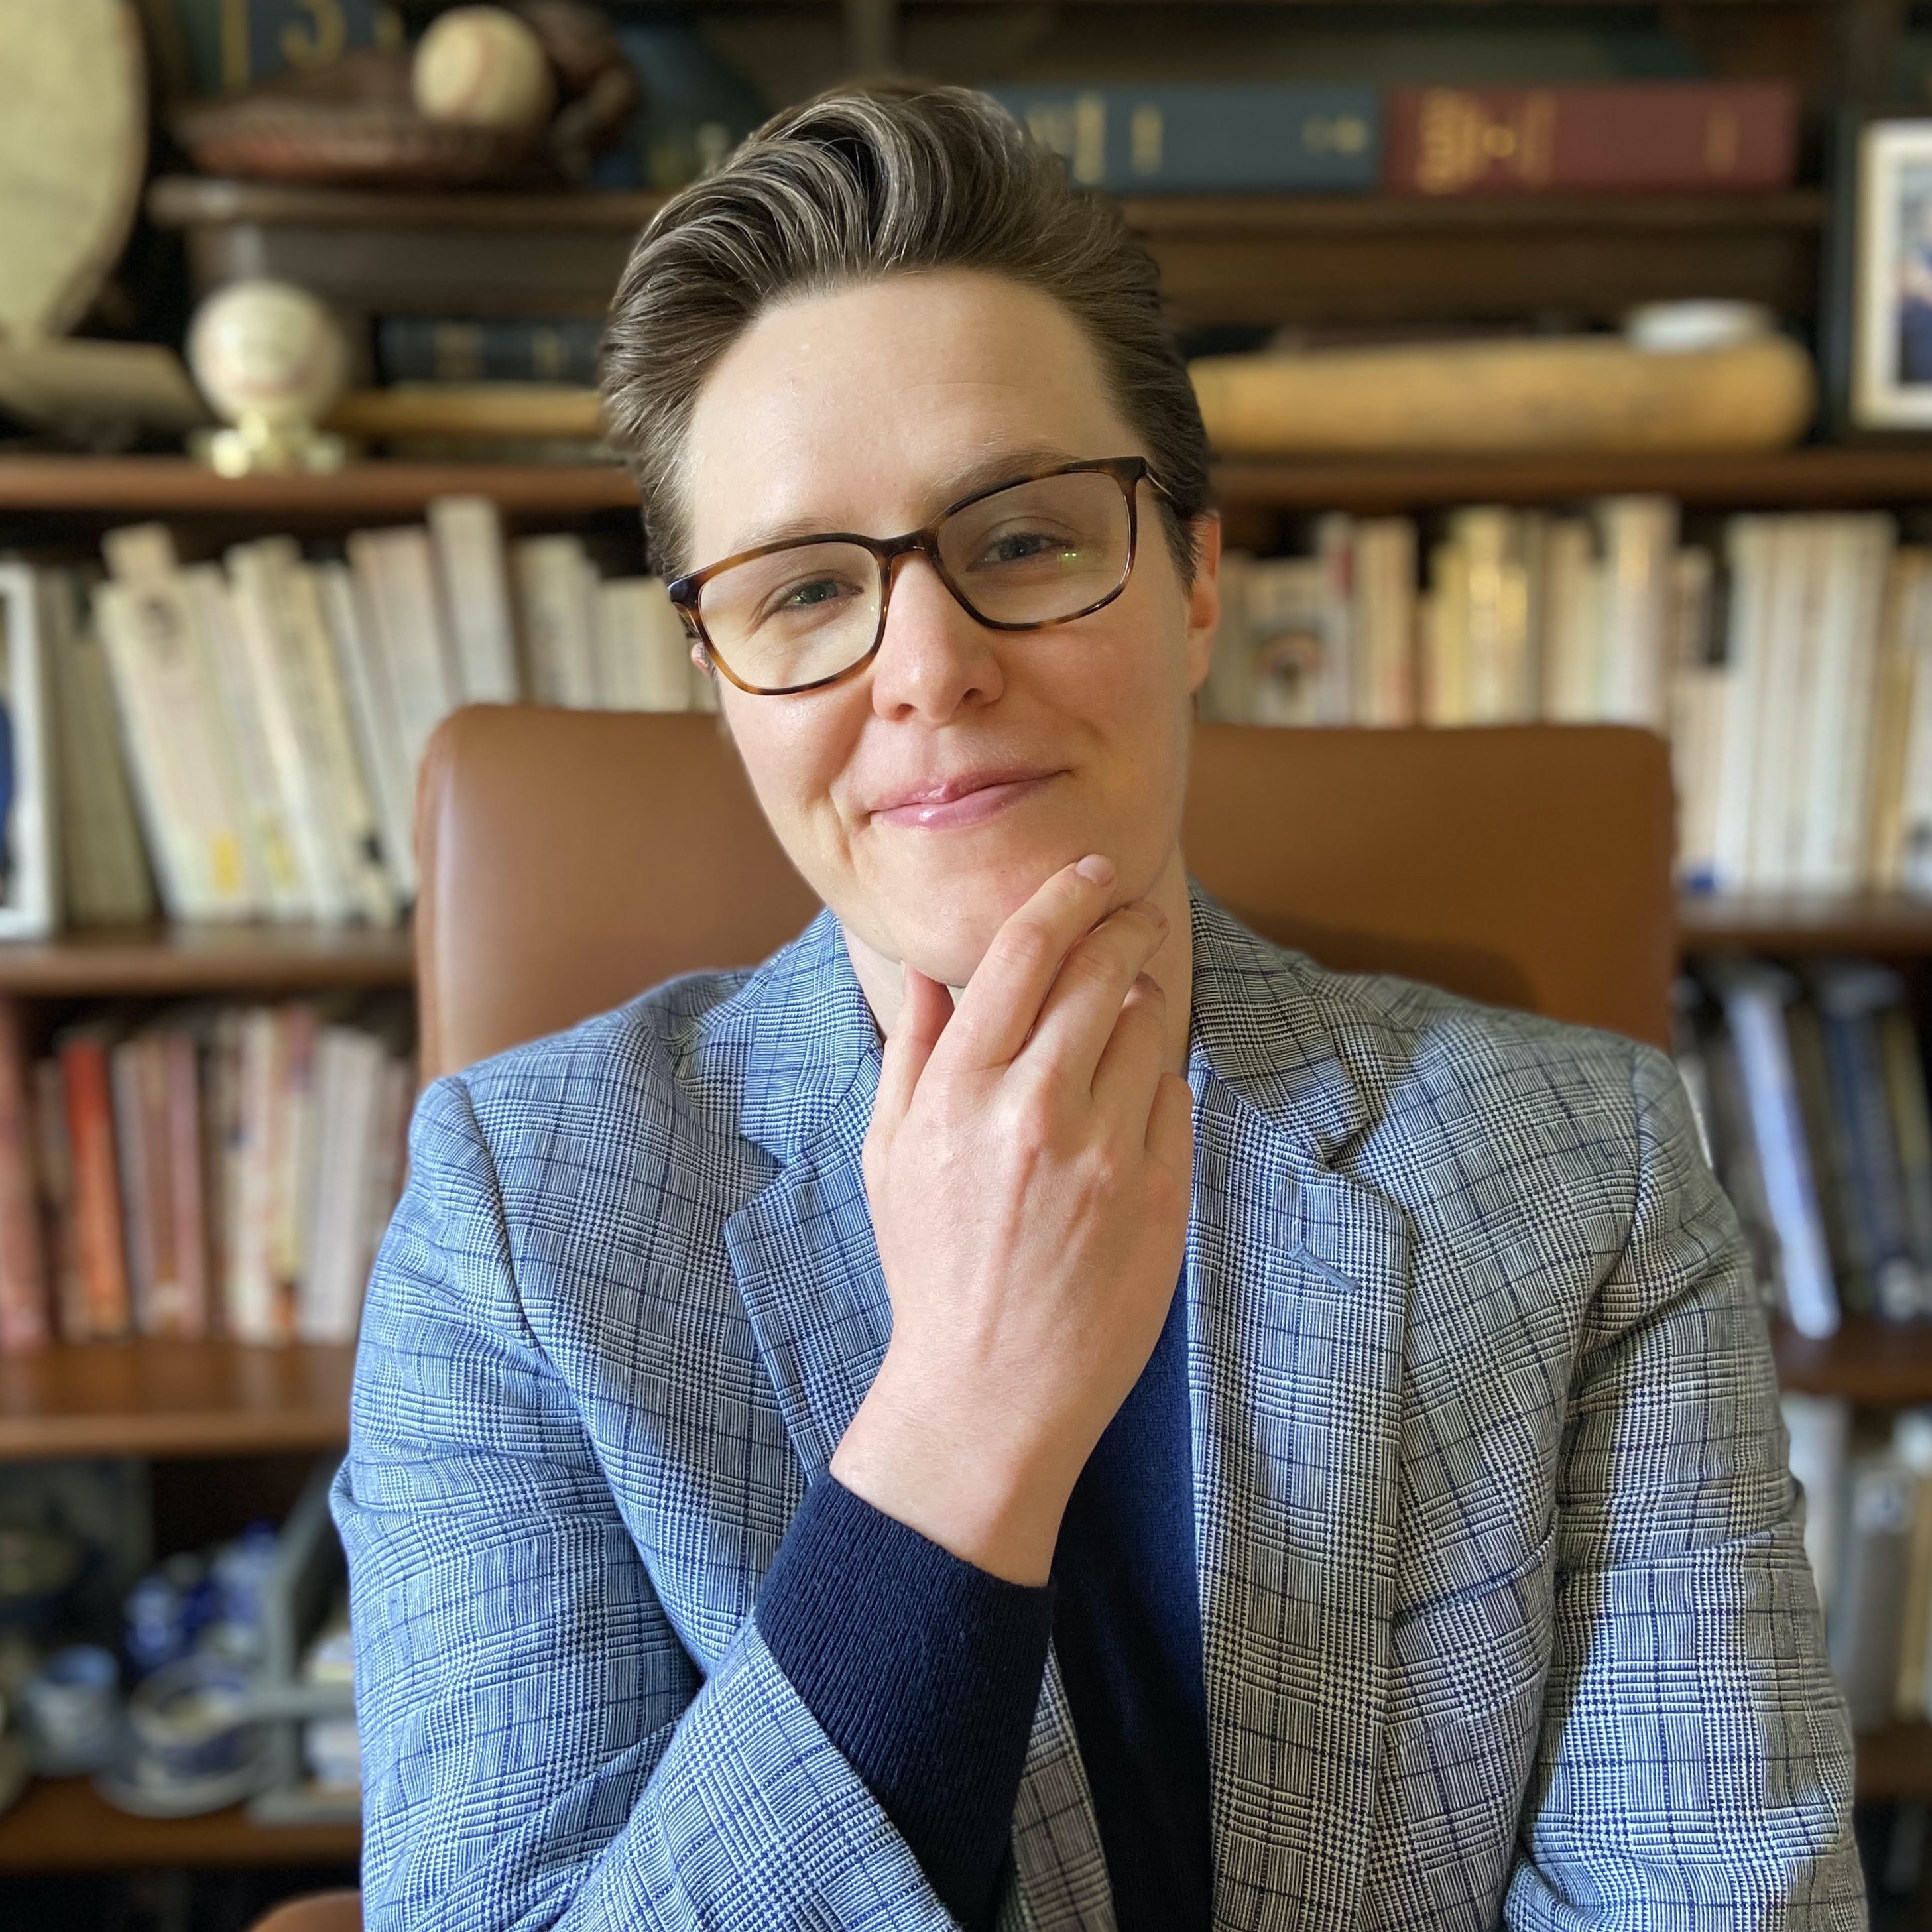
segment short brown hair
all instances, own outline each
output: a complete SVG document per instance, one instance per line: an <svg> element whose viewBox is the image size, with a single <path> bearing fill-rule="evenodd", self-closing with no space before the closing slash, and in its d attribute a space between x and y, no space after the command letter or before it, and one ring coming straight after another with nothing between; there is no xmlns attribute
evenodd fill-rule
<svg viewBox="0 0 1932 1932"><path fill-rule="evenodd" d="M1109 199L1072 187L1060 158L1036 142L991 98L963 88L889 82L841 88L779 114L743 142L720 171L677 194L646 226L634 248L610 308L599 358L608 435L638 482L653 566L668 574L689 567L688 513L680 488L680 450L701 386L738 334L772 303L863 284L898 272L957 268L999 273L1058 299L1092 342L1117 408L1140 436L1171 502L1156 497L1184 580L1194 574L1192 519L1210 504L1207 439L1186 367L1160 314L1156 267Z"/></svg>

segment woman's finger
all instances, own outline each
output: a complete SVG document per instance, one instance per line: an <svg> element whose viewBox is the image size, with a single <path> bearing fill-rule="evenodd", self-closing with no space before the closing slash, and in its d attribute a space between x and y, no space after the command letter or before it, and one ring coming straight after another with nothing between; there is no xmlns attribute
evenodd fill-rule
<svg viewBox="0 0 1932 1932"><path fill-rule="evenodd" d="M890 1132L909 1110L920 1078L940 1038L951 1022L954 1009L948 987L904 963L899 1010L884 1044L879 1088L874 1106L873 1120Z"/></svg>
<svg viewBox="0 0 1932 1932"><path fill-rule="evenodd" d="M1073 946L1103 916L1115 874L1111 860L1091 854L1051 876L999 928L959 1000L947 1032L944 1056L946 1064L962 1072L992 1070L1010 1063L1028 1040L1056 976Z"/></svg>
<svg viewBox="0 0 1932 1932"><path fill-rule="evenodd" d="M1091 1091L1096 1110L1110 1121L1118 1116L1130 1118L1137 1137L1144 1134L1162 1065L1166 1006L1164 992L1150 976L1142 973L1130 988L1093 1075Z"/></svg>
<svg viewBox="0 0 1932 1932"><path fill-rule="evenodd" d="M1193 1154L1192 1095L1190 1084L1180 1076L1164 1070L1160 1076L1148 1124L1146 1144L1149 1154L1174 1176L1183 1187L1192 1190Z"/></svg>
<svg viewBox="0 0 1932 1932"><path fill-rule="evenodd" d="M1150 902L1141 901L1116 910L1072 948L1048 992L1022 1058L1042 1076L1083 1094L1092 1089L1101 1059L1136 979L1164 941L1168 928L1166 916Z"/></svg>

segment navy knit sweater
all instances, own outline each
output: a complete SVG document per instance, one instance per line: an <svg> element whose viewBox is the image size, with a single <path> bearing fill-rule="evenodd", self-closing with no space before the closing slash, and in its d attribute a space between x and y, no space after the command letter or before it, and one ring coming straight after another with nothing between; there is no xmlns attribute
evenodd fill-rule
<svg viewBox="0 0 1932 1932"><path fill-rule="evenodd" d="M1206 1932L1210 1900L1208 1757L1196 1566L1184 1277L1148 1366L1099 1442L1070 1500L1047 1585L1031 1588L992 1576L862 1501L826 1473L813 1481L761 1589L754 1611L760 1633L787 1677L909 1844L942 1904L968 1932L991 1928L1010 1838L1012 1814L1051 1636L1058 1651L1108 1866L1119 1932Z"/></svg>

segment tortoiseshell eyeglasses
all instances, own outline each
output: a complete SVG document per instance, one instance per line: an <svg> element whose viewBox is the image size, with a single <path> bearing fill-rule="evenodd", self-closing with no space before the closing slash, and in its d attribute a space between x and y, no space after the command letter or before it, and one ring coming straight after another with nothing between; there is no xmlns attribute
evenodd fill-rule
<svg viewBox="0 0 1932 1932"><path fill-rule="evenodd" d="M979 622L998 631L1027 632L1071 621L1100 610L1120 595L1132 570L1137 541L1137 487L1142 480L1168 494L1145 458L1136 456L1079 462L986 489L952 504L924 529L884 540L844 532L782 540L740 553L671 581L669 597L712 662L738 688L757 694L784 694L821 688L855 674L876 655L884 637L896 560L914 551L925 556L952 598Z"/></svg>

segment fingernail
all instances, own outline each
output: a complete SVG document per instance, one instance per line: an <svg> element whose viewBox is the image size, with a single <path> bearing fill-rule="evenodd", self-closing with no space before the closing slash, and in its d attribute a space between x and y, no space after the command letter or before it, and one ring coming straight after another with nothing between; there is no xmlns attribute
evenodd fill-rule
<svg viewBox="0 0 1932 1932"><path fill-rule="evenodd" d="M1137 976L1135 983L1137 988L1145 992L1151 994L1159 993L1162 990L1158 982L1149 974L1144 972Z"/></svg>
<svg viewBox="0 0 1932 1932"><path fill-rule="evenodd" d="M1140 908L1156 921L1161 928L1165 929L1170 924L1166 914L1157 904L1150 901L1142 901Z"/></svg>
<svg viewBox="0 0 1932 1932"><path fill-rule="evenodd" d="M1100 886L1111 884L1115 874L1115 868L1112 862L1103 855L1094 854L1088 855L1078 862L1075 870L1086 880Z"/></svg>

